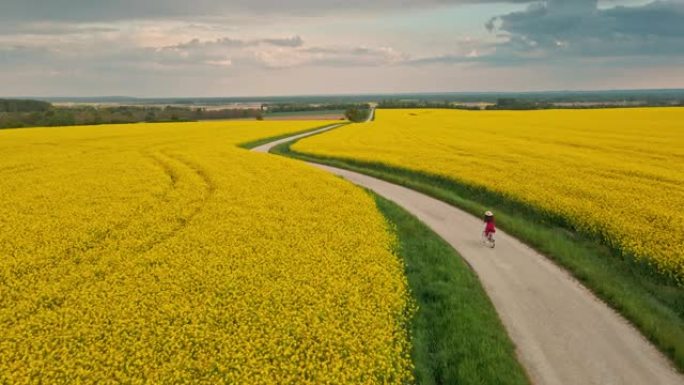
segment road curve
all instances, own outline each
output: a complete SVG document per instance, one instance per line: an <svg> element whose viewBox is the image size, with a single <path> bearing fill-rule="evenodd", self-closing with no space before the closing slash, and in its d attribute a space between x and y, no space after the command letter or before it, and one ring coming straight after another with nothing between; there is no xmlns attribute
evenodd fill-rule
<svg viewBox="0 0 684 385"><path fill-rule="evenodd" d="M539 253L502 231L497 231L496 249L484 248L479 241L483 225L480 220L461 210L416 191L355 172L318 164L309 164L344 178L357 185L367 188L396 203L417 217L455 248L476 272L517 349L518 358L527 371L534 384L599 385L665 385L684 384L684 377L675 370L667 359L622 317L597 298L564 270ZM275 141L252 150L267 153L276 145L338 127L334 125L315 131Z"/></svg>
<svg viewBox="0 0 684 385"><path fill-rule="evenodd" d="M263 153L268 153L274 147L283 143L309 136L321 133L344 125L344 122L339 124L335 124L328 126L323 127L319 129L291 136L277 140L272 141L256 147L252 148L251 151Z"/></svg>

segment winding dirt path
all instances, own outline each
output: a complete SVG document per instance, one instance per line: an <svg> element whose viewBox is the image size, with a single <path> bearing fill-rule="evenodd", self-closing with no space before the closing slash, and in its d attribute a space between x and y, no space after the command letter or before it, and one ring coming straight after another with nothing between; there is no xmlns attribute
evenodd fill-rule
<svg viewBox="0 0 684 385"><path fill-rule="evenodd" d="M497 244L495 249L484 248L479 241L483 225L480 220L461 210L419 192L358 173L328 166L310 163L314 166L344 178L355 184L372 190L382 196L393 201L420 219L456 249L476 272L517 348L518 357L535 384L600 385L657 385L684 384L684 377L677 373L666 358L623 318L596 297L566 272L542 255L502 231L497 231ZM313 132L297 135L260 146L252 150L267 153L276 145L338 127L334 125Z"/></svg>

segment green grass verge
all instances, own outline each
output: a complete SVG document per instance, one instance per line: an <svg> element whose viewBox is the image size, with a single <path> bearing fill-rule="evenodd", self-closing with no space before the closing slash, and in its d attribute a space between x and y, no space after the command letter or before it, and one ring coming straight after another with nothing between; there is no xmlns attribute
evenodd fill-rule
<svg viewBox="0 0 684 385"><path fill-rule="evenodd" d="M412 355L417 383L423 385L452 384L529 384L528 378L516 358L514 348L493 306L475 274L453 248L416 218L395 204L373 193L378 207L398 235L397 254L403 258L407 277L411 293L418 307L411 324Z"/></svg>
<svg viewBox="0 0 684 385"><path fill-rule="evenodd" d="M587 287L632 323L658 348L669 357L680 371L684 372L684 287L655 273L652 269L604 245L598 240L575 233L560 219L541 215L531 207L527 207L500 195L433 175L377 163L316 156L294 152L290 148L293 141L276 146L271 152L286 156L352 170L414 189L458 207L479 217L484 210L491 209L496 212L498 226L555 261L568 270Z"/></svg>
<svg viewBox="0 0 684 385"><path fill-rule="evenodd" d="M253 141L246 142L238 144L237 147L245 149L251 149L262 145L268 143L282 139L292 136L310 132L315 131L322 128L334 125L343 125L348 124L348 122L342 121L332 121L328 124L324 125L306 129L301 131L290 133L283 134L271 137L258 139Z"/></svg>

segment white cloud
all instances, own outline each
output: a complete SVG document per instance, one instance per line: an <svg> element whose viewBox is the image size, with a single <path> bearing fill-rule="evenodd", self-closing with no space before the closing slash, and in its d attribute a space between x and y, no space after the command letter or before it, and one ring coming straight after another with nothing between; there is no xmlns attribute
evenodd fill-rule
<svg viewBox="0 0 684 385"><path fill-rule="evenodd" d="M233 64L232 60L228 58L220 60L210 60L206 61L206 64L222 67L231 67Z"/></svg>

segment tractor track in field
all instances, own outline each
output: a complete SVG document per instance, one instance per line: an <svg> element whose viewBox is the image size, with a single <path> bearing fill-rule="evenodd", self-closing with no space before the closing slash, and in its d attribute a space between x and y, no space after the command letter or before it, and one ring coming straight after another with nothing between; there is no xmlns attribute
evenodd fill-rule
<svg viewBox="0 0 684 385"><path fill-rule="evenodd" d="M143 241L132 250L136 253L141 254L174 237L187 226L190 221L200 213L207 201L214 193L215 187L208 175L198 166L177 155L162 151L148 152L141 154L158 167L169 179L169 186L159 195L155 201L142 207L140 212L155 213L158 207L171 204L175 198L171 194L179 188L179 183L187 182L185 177L179 175L177 168L183 168L188 170L198 178L201 184L201 193L198 197L188 200L187 205L194 206L189 212L182 216L178 216L172 219L174 223L171 228L158 233L154 239ZM138 217L129 217L100 232L84 242L79 246L67 250L70 259L76 258L80 260L87 257L88 253L112 238L120 237L125 230L134 226L136 222L142 219ZM52 260L51 264L56 265L58 260Z"/></svg>
<svg viewBox="0 0 684 385"><path fill-rule="evenodd" d="M503 231L497 231L497 247L493 249L483 247L480 242L481 220L453 206L413 190L359 173L315 163L306 162L313 166L331 173L372 191L394 202L418 218L450 244L475 271L496 309L510 337L516 346L518 358L534 384L601 385L665 385L684 384L684 378L660 352L626 320L587 289L566 271L544 256ZM257 152L267 153L275 146L339 127L339 124L271 142L251 149Z"/></svg>
<svg viewBox="0 0 684 385"><path fill-rule="evenodd" d="M161 172L169 178L168 186L157 196L155 201L141 207L139 212L155 213L159 207L171 204L175 198L171 196L178 187L179 183L187 182L184 177L178 175L178 168L183 168L196 175L201 184L201 194L187 203L189 205L195 205L186 215L173 218L173 225L168 229L158 232L153 239L143 240L131 250L136 253L141 254L153 249L158 245L174 237L186 227L190 221L200 213L207 201L213 194L216 188L208 175L198 166L178 155L171 154L162 150L142 152L143 157L159 168ZM102 253L94 253L100 247L117 238L127 237L126 230L134 226L142 218L135 216L128 216L106 228L101 229L78 243L64 249L65 257L61 259L51 258L39 262L42 269L57 269L62 263L66 262L74 264L91 263L93 259L98 259L102 258ZM24 276L37 268L37 264L29 264L25 265L18 265L12 269L12 275L18 279ZM149 229L147 233L153 233L155 229Z"/></svg>
<svg viewBox="0 0 684 385"><path fill-rule="evenodd" d="M179 176L177 169L179 166L188 170L200 179L202 193L199 198L192 200L187 204L196 204L188 214L176 217L174 226L170 229L160 232L155 239L143 242L134 248L135 253L143 253L172 238L186 227L189 222L200 213L206 202L215 191L215 187L208 176L202 169L177 155L170 154L166 151L145 152L142 155L158 167L169 179L169 186L159 195L155 201L141 208L142 212L155 212L159 206L168 205L174 199L171 195L181 182L186 182L184 177ZM88 252L96 248L107 241L111 237L115 237L128 228L132 227L139 218L135 217L129 217L109 228L105 229L84 242L81 246L68 250L68 254L74 259L77 255L86 256Z"/></svg>
<svg viewBox="0 0 684 385"><path fill-rule="evenodd" d="M200 179L202 192L198 199L188 202L193 204L192 210L184 216L179 216L174 219L174 224L172 228L159 234L155 239L144 243L135 248L136 253L143 253L148 251L160 244L174 237L180 232L201 212L205 205L207 200L214 194L216 187L211 179L203 169L179 155L172 154L166 151L158 151L158 154L148 154L170 179L171 186L171 190L176 189L181 178L177 173L172 162L188 170ZM169 199L168 192L161 197L160 203Z"/></svg>

